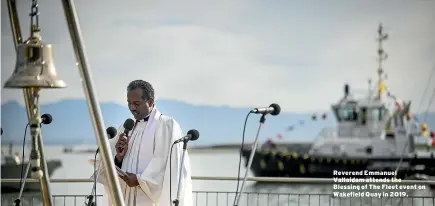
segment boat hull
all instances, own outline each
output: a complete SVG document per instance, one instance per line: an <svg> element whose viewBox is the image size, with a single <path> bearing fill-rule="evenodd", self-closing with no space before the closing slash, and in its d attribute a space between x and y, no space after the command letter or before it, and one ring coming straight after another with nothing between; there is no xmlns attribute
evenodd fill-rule
<svg viewBox="0 0 435 206"><path fill-rule="evenodd" d="M330 157L310 156L306 154L296 153L282 153L272 152L256 151L254 154L254 158L250 169L256 177L310 177L325 178L340 177L338 174L334 175L334 171L362 171L366 170L375 171L394 171L398 164L401 158L390 158L355 159L340 157ZM402 168L398 170L396 178L404 178L416 174L435 175L435 158L431 157L421 158L415 157L409 158L403 158ZM243 150L242 155L245 160L245 168L247 166L251 150ZM389 174L383 175L376 175L376 177L393 177ZM420 165L424 165L425 169L419 169L415 167ZM360 173L348 176L361 177Z"/></svg>
<svg viewBox="0 0 435 206"><path fill-rule="evenodd" d="M9 163L10 164L3 164L1 170L1 175L2 179L20 179L21 174L22 164L17 165ZM20 189L20 184L19 182L15 183L3 183L2 181L1 186L2 193L18 192ZM62 165L61 161L57 160L49 160L51 161L47 161L48 172L50 177L56 169L60 168ZM25 186L24 191L39 191L40 189L40 184L30 183L26 183ZM24 175L27 165L27 163L25 163L23 169L23 175ZM31 178L30 170L26 178Z"/></svg>

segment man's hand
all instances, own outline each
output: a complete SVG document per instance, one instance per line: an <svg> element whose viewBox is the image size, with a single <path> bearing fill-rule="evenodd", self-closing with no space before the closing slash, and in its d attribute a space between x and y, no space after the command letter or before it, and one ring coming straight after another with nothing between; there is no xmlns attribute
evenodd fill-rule
<svg viewBox="0 0 435 206"><path fill-rule="evenodd" d="M127 176L120 176L120 178L124 180L129 187L135 187L139 185L139 184L136 174L126 172Z"/></svg>
<svg viewBox="0 0 435 206"><path fill-rule="evenodd" d="M116 152L116 158L118 161L122 161L128 149L128 143L130 138L125 136L125 135L123 132L119 137L117 143L115 144Z"/></svg>

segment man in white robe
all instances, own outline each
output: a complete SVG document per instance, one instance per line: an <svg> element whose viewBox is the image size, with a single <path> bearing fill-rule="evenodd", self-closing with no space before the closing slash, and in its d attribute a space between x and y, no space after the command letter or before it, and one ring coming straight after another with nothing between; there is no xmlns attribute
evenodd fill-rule
<svg viewBox="0 0 435 206"><path fill-rule="evenodd" d="M124 130L123 125L119 127L117 136L110 140L111 149L115 164L129 175L120 179L121 188L126 206L173 206L177 195L182 153L182 143L173 145L171 159L169 159L171 147L174 141L178 140L184 136L179 124L173 118L163 115L159 112L154 104L154 90L149 83L141 80L137 80L130 83L127 88L128 92L127 96L129 108L136 120L133 130L129 132L127 137L124 136ZM182 171L182 178L180 190L179 206L192 206L192 185L190 169L190 160L186 150L184 161L184 165ZM98 181L104 185L105 191L105 205L112 205L107 182L104 172L100 169Z"/></svg>

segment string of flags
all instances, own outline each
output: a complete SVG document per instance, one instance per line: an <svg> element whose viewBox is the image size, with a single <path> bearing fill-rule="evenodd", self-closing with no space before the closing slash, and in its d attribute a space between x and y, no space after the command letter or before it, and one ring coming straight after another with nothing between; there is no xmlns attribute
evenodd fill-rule
<svg viewBox="0 0 435 206"><path fill-rule="evenodd" d="M304 120L298 120L297 123L290 125L282 132L276 134L276 135L269 138L268 137L267 143L269 144L273 143L274 140L279 139L277 140L282 140L286 134L295 130L296 128L304 126L306 123L306 121ZM327 115L326 113L320 114L322 115L314 114L312 115L309 120L313 121L317 121L318 119L325 120L327 119Z"/></svg>

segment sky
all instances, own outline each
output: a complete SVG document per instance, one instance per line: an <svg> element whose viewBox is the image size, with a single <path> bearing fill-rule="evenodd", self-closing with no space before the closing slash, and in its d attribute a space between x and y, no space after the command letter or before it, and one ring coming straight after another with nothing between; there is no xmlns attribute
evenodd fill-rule
<svg viewBox="0 0 435 206"><path fill-rule="evenodd" d="M435 0L336 1L294 1L284 0L272 1L222 0L208 1L198 0L176 1L149 1L145 0L107 1L76 1L76 8L78 13L94 84L100 101L126 104L126 86L131 80L144 79L154 84L157 98L182 101L194 105L249 107L266 106L273 102L279 103L285 112L302 112L326 110L341 97L344 83L349 82L352 89L366 89L368 78L376 79L377 27L381 21L390 37L384 47L389 56L384 66L388 76L387 84L392 93L404 100L413 100L413 110L420 110L420 101L424 95L423 109L427 107L431 90L435 88L434 74L430 91L423 95L430 72L435 66ZM74 52L60 1L39 0L40 22L43 41L53 45L53 56L59 77L68 84L68 88L55 90L43 90L40 103L51 103L63 99L84 98L80 75L75 63ZM1 81L3 85L12 72L15 64L15 55L5 1L2 1ZM29 35L29 16L31 1L16 1L24 37ZM22 92L18 90L2 89L2 104L13 99L23 104Z"/></svg>

